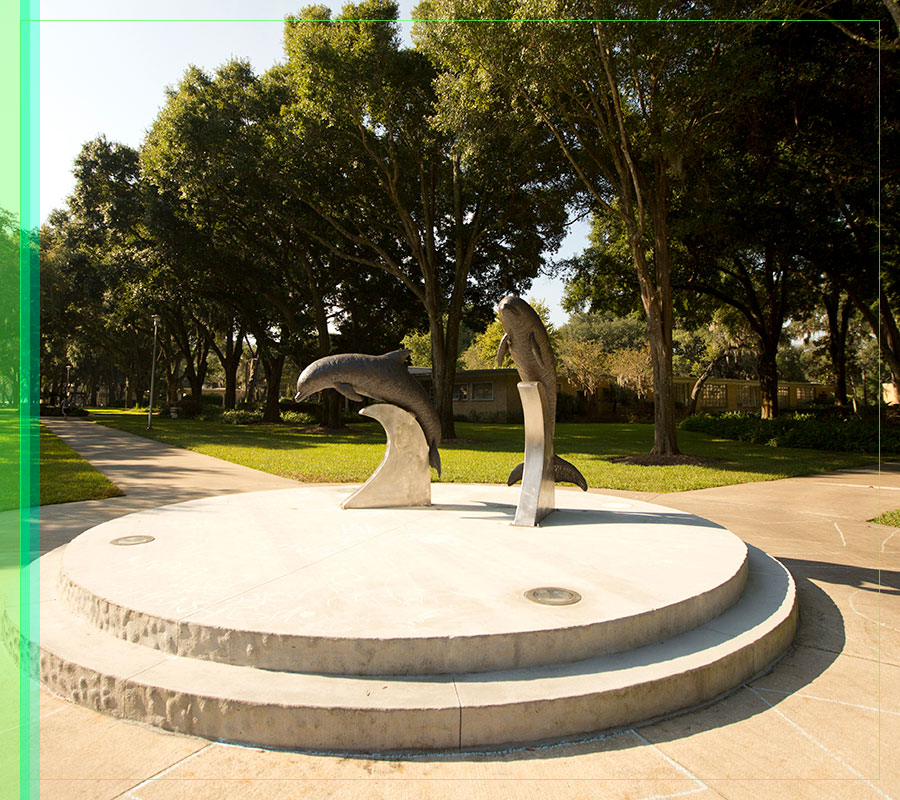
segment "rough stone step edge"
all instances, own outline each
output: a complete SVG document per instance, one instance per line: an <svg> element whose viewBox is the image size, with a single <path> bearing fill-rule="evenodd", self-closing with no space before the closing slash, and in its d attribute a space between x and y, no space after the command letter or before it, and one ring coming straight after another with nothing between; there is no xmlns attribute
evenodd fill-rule
<svg viewBox="0 0 900 800"><path fill-rule="evenodd" d="M693 597L631 616L584 625L488 635L377 639L293 635L234 629L155 616L112 603L72 581L62 568L59 572L59 594L73 613L116 638L161 651L165 654L278 671L365 675L411 675L484 672L568 663L629 650L679 635L718 617L739 601L747 582L749 558L747 554L737 571L721 584Z"/></svg>
<svg viewBox="0 0 900 800"><path fill-rule="evenodd" d="M359 752L448 750L571 737L631 724L709 702L769 668L792 643L797 624L796 590L791 576L777 561L751 547L751 578L744 599L714 622L660 645L555 668L538 668L462 677L385 679L275 673L160 654L89 628L48 596L45 612L62 616L52 627L62 628L74 642L43 641L40 649L32 647L32 672L55 694L99 711L170 730L211 739L280 748ZM0 624L4 646L16 657L20 638L15 622L18 610L6 609ZM114 665L90 663L111 648L115 660L138 663L121 675ZM754 614L753 603L769 603L766 616L741 630L740 617ZM42 579L53 565L43 564Z"/></svg>

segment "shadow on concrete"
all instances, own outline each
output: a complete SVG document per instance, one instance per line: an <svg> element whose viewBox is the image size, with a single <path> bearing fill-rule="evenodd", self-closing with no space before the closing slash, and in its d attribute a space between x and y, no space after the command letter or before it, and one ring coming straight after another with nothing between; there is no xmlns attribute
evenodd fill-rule
<svg viewBox="0 0 900 800"><path fill-rule="evenodd" d="M551 528L572 525L597 524L602 525L607 524L670 525L711 528L725 530L724 526L691 514L674 512L670 513L611 510L558 509L541 522L541 527Z"/></svg>
<svg viewBox="0 0 900 800"><path fill-rule="evenodd" d="M848 586L856 589L893 595L900 595L900 572L889 570L870 568L831 562L815 561L783 557L778 559L796 577L813 578L825 583Z"/></svg>

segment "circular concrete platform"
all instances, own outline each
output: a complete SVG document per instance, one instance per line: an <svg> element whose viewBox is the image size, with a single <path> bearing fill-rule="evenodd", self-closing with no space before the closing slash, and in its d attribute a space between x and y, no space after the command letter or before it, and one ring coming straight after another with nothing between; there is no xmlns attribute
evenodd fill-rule
<svg viewBox="0 0 900 800"><path fill-rule="evenodd" d="M635 723L711 701L771 666L792 642L797 624L796 590L790 575L778 562L709 521L664 507L596 494L557 490L557 510L537 529L511 527L518 488L436 484L431 508L340 510L340 501L354 487L318 486L207 499L141 512L96 527L31 565L33 585L40 585L40 642L31 642L32 670L54 694L109 714L205 738L281 748L369 752L476 748L575 736ZM0 623L0 639L15 659L20 652L18 595L8 598ZM564 605L535 603L526 596L537 588L537 598L578 600Z"/></svg>
<svg viewBox="0 0 900 800"><path fill-rule="evenodd" d="M63 554L59 584L70 606L99 628L125 640L183 656L281 671L365 675L416 675L482 672L562 663L629 650L693 629L724 612L742 595L747 579L747 548L735 535L707 520L652 504L578 492L558 491L558 510L539 528L512 527L518 488L436 483L431 507L398 509L340 509L347 486L303 488L211 498L136 513L95 527L72 542ZM537 603L528 592L546 587L571 591L577 603L555 604L560 592L537 592L551 604Z"/></svg>

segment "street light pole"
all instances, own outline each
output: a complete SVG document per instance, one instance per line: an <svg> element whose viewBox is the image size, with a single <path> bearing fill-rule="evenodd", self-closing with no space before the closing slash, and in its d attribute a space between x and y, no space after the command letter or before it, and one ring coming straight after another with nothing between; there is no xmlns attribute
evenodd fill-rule
<svg viewBox="0 0 900 800"><path fill-rule="evenodd" d="M155 368L157 357L157 330L160 317L154 314L152 317L154 328L153 351L151 370L150 395L147 428L148 430L152 429L152 413L154 401L155 377Z"/></svg>

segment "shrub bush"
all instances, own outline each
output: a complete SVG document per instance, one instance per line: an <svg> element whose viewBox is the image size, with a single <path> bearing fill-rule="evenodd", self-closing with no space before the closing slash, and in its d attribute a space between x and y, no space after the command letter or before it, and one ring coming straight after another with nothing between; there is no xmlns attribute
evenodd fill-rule
<svg viewBox="0 0 900 800"><path fill-rule="evenodd" d="M826 414L806 411L779 415L775 419L767 420L746 412L728 412L717 415L703 413L684 419L679 427L684 430L701 432L718 437L771 446L872 453L878 452L879 428L875 421L844 412L830 411ZM900 452L900 429L892 426L881 426L881 447L884 452Z"/></svg>
<svg viewBox="0 0 900 800"><path fill-rule="evenodd" d="M287 410L283 410L281 413L282 422L293 425L300 425L307 426L316 424L318 420L317 416L308 412Z"/></svg>
<svg viewBox="0 0 900 800"><path fill-rule="evenodd" d="M284 397L279 400L279 407L282 412L301 412L313 415L317 420L321 411L321 404L308 401L296 401L288 397Z"/></svg>
<svg viewBox="0 0 900 800"><path fill-rule="evenodd" d="M221 421L228 424L241 425L261 423L265 414L261 411L242 409L236 409L234 410L224 411L221 415Z"/></svg>

